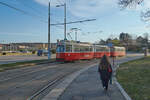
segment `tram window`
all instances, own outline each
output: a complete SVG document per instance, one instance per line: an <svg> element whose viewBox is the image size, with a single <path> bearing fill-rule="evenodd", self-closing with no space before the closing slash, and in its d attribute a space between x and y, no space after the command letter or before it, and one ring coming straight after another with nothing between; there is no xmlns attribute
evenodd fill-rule
<svg viewBox="0 0 150 100"><path fill-rule="evenodd" d="M83 51L87 52L90 51L90 48L88 47L84 47L85 50Z"/></svg>
<svg viewBox="0 0 150 100"><path fill-rule="evenodd" d="M108 48L105 48L105 51L108 51Z"/></svg>
<svg viewBox="0 0 150 100"><path fill-rule="evenodd" d="M96 52L101 51L101 48L100 47L96 47Z"/></svg>
<svg viewBox="0 0 150 100"><path fill-rule="evenodd" d="M80 52L80 47L78 46L74 46L74 52Z"/></svg>
<svg viewBox="0 0 150 100"><path fill-rule="evenodd" d="M96 47L96 51L101 51L101 48L98 47L97 49Z"/></svg>
<svg viewBox="0 0 150 100"><path fill-rule="evenodd" d="M106 51L106 48L104 46L103 51Z"/></svg>
<svg viewBox="0 0 150 100"><path fill-rule="evenodd" d="M87 52L92 51L92 47L86 46L82 46L84 47L81 47L80 51L83 52Z"/></svg>
<svg viewBox="0 0 150 100"><path fill-rule="evenodd" d="M72 45L66 45L66 52L72 52Z"/></svg>
<svg viewBox="0 0 150 100"><path fill-rule="evenodd" d="M124 51L123 47L121 50L122 51Z"/></svg>
<svg viewBox="0 0 150 100"><path fill-rule="evenodd" d="M93 48L91 47L89 47L89 51L93 51Z"/></svg>
<svg viewBox="0 0 150 100"><path fill-rule="evenodd" d="M110 48L110 49L113 53L116 49L114 48Z"/></svg>
<svg viewBox="0 0 150 100"><path fill-rule="evenodd" d="M64 46L62 45L58 45L57 48L57 52L64 52Z"/></svg>
<svg viewBox="0 0 150 100"><path fill-rule="evenodd" d="M103 47L102 46L101 51L105 52L103 51L106 51L106 49L107 48Z"/></svg>
<svg viewBox="0 0 150 100"><path fill-rule="evenodd" d="M84 52L84 50L85 52L84 47L80 47L80 52Z"/></svg>

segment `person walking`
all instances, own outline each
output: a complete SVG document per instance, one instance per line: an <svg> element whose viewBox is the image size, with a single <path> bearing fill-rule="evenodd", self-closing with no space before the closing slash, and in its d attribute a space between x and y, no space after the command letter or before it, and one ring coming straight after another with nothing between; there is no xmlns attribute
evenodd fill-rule
<svg viewBox="0 0 150 100"><path fill-rule="evenodd" d="M107 90L108 89L108 85L109 81L111 78L112 73L112 69L108 56L104 55L102 58L100 64L99 62L98 70L100 74L101 79L103 87L103 88Z"/></svg>

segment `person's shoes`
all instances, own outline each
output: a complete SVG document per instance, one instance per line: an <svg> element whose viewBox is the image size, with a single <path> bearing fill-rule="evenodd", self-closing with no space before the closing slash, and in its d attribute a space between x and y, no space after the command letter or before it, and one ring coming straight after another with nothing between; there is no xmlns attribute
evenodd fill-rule
<svg viewBox="0 0 150 100"><path fill-rule="evenodd" d="M106 89L105 85L103 88Z"/></svg>

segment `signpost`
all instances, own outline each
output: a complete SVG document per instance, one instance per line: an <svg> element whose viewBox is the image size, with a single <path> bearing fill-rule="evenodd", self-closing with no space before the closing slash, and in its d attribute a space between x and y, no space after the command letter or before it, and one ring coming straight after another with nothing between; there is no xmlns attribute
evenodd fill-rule
<svg viewBox="0 0 150 100"><path fill-rule="evenodd" d="M115 57L113 55L112 60L113 60L113 66L112 66L113 72L115 68L115 64L114 61L115 61ZM113 49L113 44L112 43L109 43L106 45L111 48L110 49ZM113 76L111 77L111 79L110 79L110 84L113 84ZM114 72L113 73L114 73Z"/></svg>

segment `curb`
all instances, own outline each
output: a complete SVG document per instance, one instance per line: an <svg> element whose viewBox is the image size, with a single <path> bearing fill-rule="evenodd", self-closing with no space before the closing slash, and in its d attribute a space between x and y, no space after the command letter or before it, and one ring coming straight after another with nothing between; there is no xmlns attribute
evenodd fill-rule
<svg viewBox="0 0 150 100"><path fill-rule="evenodd" d="M126 100L133 100L131 98L127 93L122 87L118 81L117 80L115 76L114 79L116 85L120 91L123 96L124 96ZM119 68L119 65L118 64L115 70L116 72L117 68ZM138 59L143 58L141 57L137 58L135 59ZM120 62L122 63L118 63L121 64L125 62ZM135 60L134 58L133 60ZM127 62L128 62L128 61L127 60ZM115 75L116 75L116 74L115 73Z"/></svg>
<svg viewBox="0 0 150 100"><path fill-rule="evenodd" d="M118 88L119 90L126 100L133 100L131 98L122 87L118 81L117 80L116 75L116 71L119 67L119 65L117 63L115 70L114 75L115 73L114 77L115 75L114 80L114 82ZM120 64L121 64L121 63L120 62Z"/></svg>
<svg viewBox="0 0 150 100"><path fill-rule="evenodd" d="M115 83L118 88L123 96L124 96L126 100L133 100L131 98L122 87L119 83L119 81L118 83L116 78L113 79L115 79Z"/></svg>
<svg viewBox="0 0 150 100"><path fill-rule="evenodd" d="M46 95L42 100L57 100L59 97L71 83L75 78L76 78L82 73L92 67L97 65L98 64L94 64L86 68L84 68L76 72L75 72L72 74L66 77L63 82L57 85L53 90L49 92L50 93Z"/></svg>

